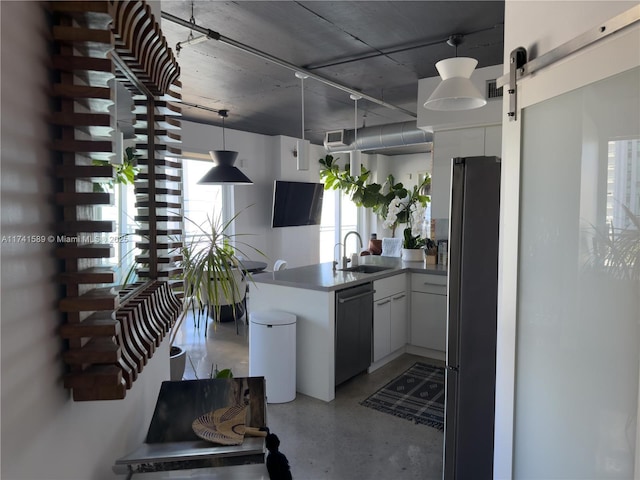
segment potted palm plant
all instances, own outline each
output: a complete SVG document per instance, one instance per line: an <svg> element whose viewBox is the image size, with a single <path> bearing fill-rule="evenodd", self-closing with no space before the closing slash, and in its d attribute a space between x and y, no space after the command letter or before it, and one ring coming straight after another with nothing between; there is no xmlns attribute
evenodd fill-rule
<svg viewBox="0 0 640 480"><path fill-rule="evenodd" d="M215 318L219 318L222 306L244 297L243 292L238 291L238 273L241 269L240 257L249 258L248 252L264 256L261 251L239 239L243 234L230 234L230 228L239 213L225 223L220 216L213 218L208 216L203 223L199 224L184 216L184 220L195 226L198 233L186 240L181 250L182 256L181 266L183 270L183 278L185 286L185 293L189 300L188 306L194 311L203 305L207 305L215 311ZM243 275L250 275L243 271Z"/></svg>
<svg viewBox="0 0 640 480"><path fill-rule="evenodd" d="M198 223L184 216L184 220L194 226L197 233L186 239L180 250L182 259L180 263L184 285L185 311L174 326L170 340L176 356L182 355L174 344L176 335L187 312L191 311L194 315L199 315L204 307L208 307L214 318L220 319L223 305L232 304L231 314L236 321L245 312L236 307L235 299L243 300L245 291L239 291L242 287L238 280L239 274L250 279L249 272L242 272L240 257L250 258L256 254L265 257L264 253L240 239L244 234L234 234L230 232L232 224L241 212L226 222L219 216L208 216L204 222Z"/></svg>
<svg viewBox="0 0 640 480"><path fill-rule="evenodd" d="M613 222L604 229L597 228L593 225L589 225L588 236L591 247L586 264L588 270L605 274L610 277L622 280L640 280L640 215L636 215L627 205L619 204L625 215L623 225L614 227Z"/></svg>

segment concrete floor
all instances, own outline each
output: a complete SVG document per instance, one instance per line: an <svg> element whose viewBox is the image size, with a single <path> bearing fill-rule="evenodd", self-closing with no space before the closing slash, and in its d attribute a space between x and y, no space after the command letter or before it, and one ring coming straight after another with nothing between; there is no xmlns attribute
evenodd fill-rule
<svg viewBox="0 0 640 480"><path fill-rule="evenodd" d="M292 402L280 404L268 404L268 426L281 440L280 450L288 457L294 480L418 479L442 479L442 455L443 433L436 429L421 425L359 405L359 403L417 361L427 361L439 365L443 362L405 354L371 374L362 374L338 387L335 400L328 403L300 394ZM203 318L199 329L194 326L193 318L186 318L174 343L186 347L188 356L184 379L208 378L213 364L219 369L231 368L235 377L248 376L248 327L242 322L237 336L235 323L209 323L207 336L205 340ZM189 478L230 479L269 479L263 464L195 472L191 471Z"/></svg>

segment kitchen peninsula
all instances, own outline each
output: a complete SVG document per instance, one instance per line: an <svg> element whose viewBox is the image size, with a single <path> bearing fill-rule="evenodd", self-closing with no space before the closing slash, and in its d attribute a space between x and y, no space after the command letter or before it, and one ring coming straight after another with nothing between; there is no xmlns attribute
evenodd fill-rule
<svg viewBox="0 0 640 480"><path fill-rule="evenodd" d="M439 265L424 266L423 262L405 262L393 257L367 256L358 258L361 265L343 270L334 270L331 262L271 272L265 272L253 275L250 297L250 312L267 311L282 311L297 315L296 335L297 339L296 388L298 392L326 401L334 400L336 384L343 380L341 373L336 383L336 356L341 357L337 347L345 337L340 334L343 325L353 320L353 313L362 307L358 306L345 317L340 315L341 295L348 291L359 292L350 298L365 297L366 290L372 294L365 298L374 309L374 299L386 297L379 305L390 304L392 299L400 297L406 303L410 298L414 276L420 280L430 278L445 292L447 275L446 268ZM435 358L444 359L444 337L438 342L442 351L430 351L412 345L412 330L429 332L419 326L412 328L411 309L405 304L405 308L393 318L387 314L386 335L381 335L376 323L378 312L374 312L373 326L370 317L366 324L356 328L369 328L370 349L365 369L372 370L404 352L432 354ZM399 348L388 347L382 354L378 354L379 361L374 361L380 342L388 341L390 320L401 322L398 330L405 333L396 342ZM435 329L444 333L446 323L446 297L442 297L442 304L445 308L439 308ZM428 312L420 312L416 322L427 321ZM357 345L346 345L356 350Z"/></svg>

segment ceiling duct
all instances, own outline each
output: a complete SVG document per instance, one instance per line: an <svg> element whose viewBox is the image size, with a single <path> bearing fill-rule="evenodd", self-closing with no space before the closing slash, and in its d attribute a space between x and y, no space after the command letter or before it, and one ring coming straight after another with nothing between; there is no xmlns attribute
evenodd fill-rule
<svg viewBox="0 0 640 480"><path fill-rule="evenodd" d="M327 138L325 135L325 148L328 153L337 153L346 152L354 150L367 151L402 147L428 143L432 142L433 138L433 133L417 128L416 121L409 121L401 123L358 128L356 145L354 145L355 130L343 130L342 145L327 144Z"/></svg>

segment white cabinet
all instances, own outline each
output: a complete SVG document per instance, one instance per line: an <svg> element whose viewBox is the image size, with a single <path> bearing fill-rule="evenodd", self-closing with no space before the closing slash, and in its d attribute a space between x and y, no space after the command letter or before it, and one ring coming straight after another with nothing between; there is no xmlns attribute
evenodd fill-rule
<svg viewBox="0 0 640 480"><path fill-rule="evenodd" d="M404 291L391 297L390 348L390 353L402 348L407 344L408 340L407 329L408 331L408 296Z"/></svg>
<svg viewBox="0 0 640 480"><path fill-rule="evenodd" d="M416 346L442 352L446 351L447 300L446 291L447 276L412 273L411 278L411 333L410 344Z"/></svg>
<svg viewBox="0 0 640 480"><path fill-rule="evenodd" d="M391 307L391 297L381 299L374 299L373 328L373 348L372 361L376 362L388 354L390 350Z"/></svg>
<svg viewBox="0 0 640 480"><path fill-rule="evenodd" d="M374 281L373 342L373 349L372 358L373 362L379 361L388 355L404 347L407 342L407 279L405 274L401 274Z"/></svg>
<svg viewBox="0 0 640 480"><path fill-rule="evenodd" d="M431 198L431 214L433 219L449 219L449 212L451 188L451 159L455 157L482 156L501 156L501 137L502 129L500 124L485 127L465 128L434 132L433 147L433 160Z"/></svg>
<svg viewBox="0 0 640 480"><path fill-rule="evenodd" d="M485 142L484 155L502 157L501 147L502 149L502 129L501 125L485 127Z"/></svg>

